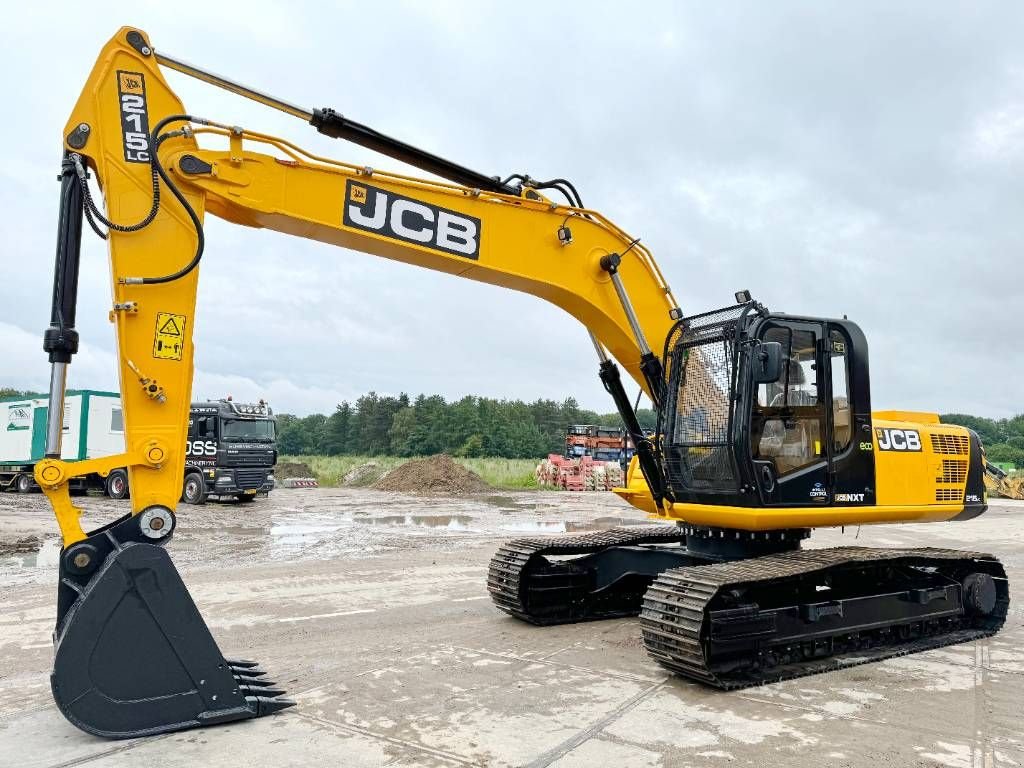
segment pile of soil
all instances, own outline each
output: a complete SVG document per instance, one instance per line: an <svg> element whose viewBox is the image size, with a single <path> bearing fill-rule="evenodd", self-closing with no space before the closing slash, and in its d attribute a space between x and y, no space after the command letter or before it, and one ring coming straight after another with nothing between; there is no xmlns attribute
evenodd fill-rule
<svg viewBox="0 0 1024 768"><path fill-rule="evenodd" d="M380 481L386 472L385 468L381 466L378 462L372 461L359 465L351 469L340 478L340 484L349 487L362 487L369 486Z"/></svg>
<svg viewBox="0 0 1024 768"><path fill-rule="evenodd" d="M274 468L274 473L276 480L281 480L293 478L311 478L315 477L313 470L305 462L278 462Z"/></svg>
<svg viewBox="0 0 1024 768"><path fill-rule="evenodd" d="M421 459L414 459L394 469L372 486L378 490L412 493L433 493L457 496L490 491L491 487L478 475L453 461L449 455L441 454Z"/></svg>

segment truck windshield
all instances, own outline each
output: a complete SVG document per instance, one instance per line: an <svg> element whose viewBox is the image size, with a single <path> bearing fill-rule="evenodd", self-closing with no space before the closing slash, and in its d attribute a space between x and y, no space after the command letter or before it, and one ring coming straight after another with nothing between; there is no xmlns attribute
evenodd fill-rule
<svg viewBox="0 0 1024 768"><path fill-rule="evenodd" d="M225 419L222 426L222 435L225 440L273 440L275 436L275 422L270 420L259 420Z"/></svg>

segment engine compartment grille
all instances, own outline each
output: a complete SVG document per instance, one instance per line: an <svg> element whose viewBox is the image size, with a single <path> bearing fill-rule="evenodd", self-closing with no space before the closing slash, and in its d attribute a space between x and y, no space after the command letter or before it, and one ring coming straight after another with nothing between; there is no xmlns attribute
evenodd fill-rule
<svg viewBox="0 0 1024 768"><path fill-rule="evenodd" d="M968 455L969 451L969 438L965 435L960 434L938 433L932 433L930 436L933 453L939 454L956 455Z"/></svg>
<svg viewBox="0 0 1024 768"><path fill-rule="evenodd" d="M942 459L942 474L936 478L936 483L955 484L962 484L966 482L968 467L968 463L966 460L950 459Z"/></svg>

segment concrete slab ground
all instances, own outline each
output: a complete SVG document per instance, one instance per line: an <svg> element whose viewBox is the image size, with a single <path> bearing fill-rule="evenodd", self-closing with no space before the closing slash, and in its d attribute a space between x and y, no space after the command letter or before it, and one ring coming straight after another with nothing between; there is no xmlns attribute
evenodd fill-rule
<svg viewBox="0 0 1024 768"><path fill-rule="evenodd" d="M487 561L500 541L517 535L589 530L643 520L610 494L527 492L467 498L422 498L359 490L281 490L250 505L183 507L171 552L224 653L257 659L300 705L260 720L127 742L102 741L76 730L53 708L48 687L56 575L56 527L42 497L0 494L0 766L51 768L70 766L577 766L946 766L957 768L1024 765L1024 612L1016 599L1003 632L991 639L755 689L723 694L671 677L645 656L635 619L546 628L527 626L494 610L484 589ZM1024 504L996 502L984 517L964 523L877 527L817 532L810 545L956 546L993 552L1005 562L1015 599L1024 584ZM82 499L90 520L110 519L124 511L124 502Z"/></svg>

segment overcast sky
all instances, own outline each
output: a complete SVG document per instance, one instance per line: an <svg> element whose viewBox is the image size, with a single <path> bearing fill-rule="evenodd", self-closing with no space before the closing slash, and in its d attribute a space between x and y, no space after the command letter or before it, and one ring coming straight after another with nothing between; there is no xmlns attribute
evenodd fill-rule
<svg viewBox="0 0 1024 768"><path fill-rule="evenodd" d="M519 172L572 179L588 204L649 245L687 313L722 306L742 287L781 312L854 318L870 339L873 406L1008 416L1024 410L1022 207L1024 193L1024 5L1013 3L549 3L542 6L505 3L164 3L61 3L62 15L41 2L10 6L0 31L5 118L0 122L3 292L0 314L0 386L45 389L49 375L40 339L49 315L62 127L99 50L122 23L144 28L155 47L307 107L325 106L490 175ZM593 349L578 322L539 299L279 234L233 226L209 216L197 315L195 397L269 398L278 411L323 412L368 390L523 398L576 396L587 408L613 410L597 379ZM403 168L362 148L322 137L303 123L171 72L167 76L191 113L287 137L317 153L380 168ZM77 320L84 347L71 366L71 386L116 389L105 245L86 232Z"/></svg>

